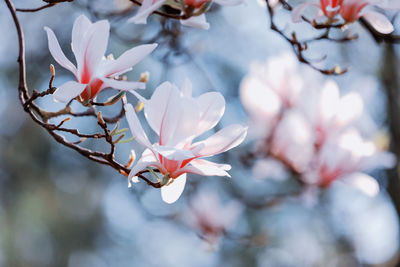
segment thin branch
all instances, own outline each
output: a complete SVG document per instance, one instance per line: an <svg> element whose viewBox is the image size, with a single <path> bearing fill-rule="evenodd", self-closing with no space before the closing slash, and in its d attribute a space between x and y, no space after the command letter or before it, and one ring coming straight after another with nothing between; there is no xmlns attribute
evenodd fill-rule
<svg viewBox="0 0 400 267"><path fill-rule="evenodd" d="M108 118L102 118L100 125L105 134L94 133L96 134L85 134L81 133L76 129L72 129L61 127L69 118L65 119L57 125L48 123L49 119L57 117L61 115L70 115L76 117L89 116L93 116L97 117L97 112L93 106L84 112L80 113L74 113L70 107L71 101L62 109L56 112L48 112L40 108L35 102L38 98L53 94L56 89L52 84L54 77L54 70L51 68L52 74L49 84L49 88L45 91L41 92L34 91L30 97L26 79L26 69L25 46L24 35L23 30L16 13L17 12L11 0L5 0L8 8L11 14L17 31L18 39L19 53L18 57L19 75L18 89L20 102L23 107L25 112L27 112L34 122L42 127L59 143L76 151L83 156L98 163L110 166L123 175L128 176L130 169L124 165L118 162L114 158L115 148L115 144L110 133L107 128L107 122L112 123L118 122L124 115L123 105L120 112L116 117ZM109 153L94 151L78 145L87 138L101 139L103 138L110 144L111 148ZM142 175L148 171L141 171L135 175L146 182L147 184L156 188L161 188L160 183L151 181ZM81 138L79 141L71 142L57 132L67 132ZM60 2L70 2L70 0L54 0L56 1L46 0L49 4L54 5ZM124 97L121 102L124 104Z"/></svg>

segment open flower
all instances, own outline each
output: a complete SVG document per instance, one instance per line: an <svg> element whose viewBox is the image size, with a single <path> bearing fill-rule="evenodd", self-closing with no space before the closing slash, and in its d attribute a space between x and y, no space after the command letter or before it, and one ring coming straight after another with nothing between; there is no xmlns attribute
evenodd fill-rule
<svg viewBox="0 0 400 267"><path fill-rule="evenodd" d="M314 183L322 187L327 187L334 181L339 179L353 183L352 178L356 179L355 185L362 184L360 179L367 180L366 184L372 184L374 179L364 174L359 176L358 173L385 168L391 168L395 165L396 159L392 153L378 150L374 143L369 141L364 140L356 129L351 128L338 135L331 138L325 142L323 146L315 157L312 167L309 171L304 174L304 180L308 183Z"/></svg>
<svg viewBox="0 0 400 267"><path fill-rule="evenodd" d="M355 22L362 17L371 24L374 29L381 33L386 34L393 32L394 28L392 24L386 16L371 9L373 7L378 7L387 10L399 10L400 6L399 3L389 3L389 1L379 0L320 0L319 3L315 1L306 2L295 7L292 11L292 20L295 22L300 22L304 9L310 6L316 6L324 15L330 19L334 18L340 14L344 21L351 23Z"/></svg>
<svg viewBox="0 0 400 267"><path fill-rule="evenodd" d="M182 2L186 9L191 10L194 15L189 17L190 18L180 20L181 24L186 26L198 28L207 30L210 26L206 19L205 14L201 10L207 3L214 2L221 5L228 6L232 6L241 4L245 0L183 0ZM147 17L162 6L166 4L167 0L143 0L142 4L135 16L134 16L128 20L128 23L143 24L147 24Z"/></svg>
<svg viewBox="0 0 400 267"><path fill-rule="evenodd" d="M393 32L394 28L392 24L386 16L380 13L370 9L368 7L376 6L385 9L396 9L389 6L384 1L380 0L344 0L340 10L340 14L345 21L350 23L356 21L362 17L370 23L373 28L379 32L384 34L388 34Z"/></svg>
<svg viewBox="0 0 400 267"><path fill-rule="evenodd" d="M183 191L186 181L186 173L193 173L206 176L230 176L226 171L230 169L230 165L214 163L200 158L216 155L226 151L240 144L246 136L247 128L237 124L231 125L222 129L205 140L193 143L195 138L214 127L223 115L225 107L225 101L222 95L216 92L206 93L196 98L192 98L191 85L187 79L180 90L169 82L162 83L155 91L152 97L148 100L138 96L144 104L144 113L150 126L160 138L157 143L151 144L146 135L132 106L128 103L125 107L127 119L132 133L138 142L147 148L131 171L129 177L132 182L139 182L135 174L149 167L157 168L167 183L161 189L162 199L168 203L172 203L176 201Z"/></svg>
<svg viewBox="0 0 400 267"><path fill-rule="evenodd" d="M157 44L142 45L131 49L122 54L118 59L103 59L106 51L109 35L110 26L108 20L103 20L93 23L85 16L81 15L75 21L72 32L72 46L76 61L77 66L67 59L62 50L53 31L49 27L44 27L47 33L49 49L53 57L60 65L73 73L77 81L69 81L62 85L55 91L54 96L55 100L62 102L67 102L80 95L82 101L87 101L96 97L99 92L105 88L113 88L123 90L144 89L145 84L141 82L133 82L114 80L117 76L131 70L133 66L154 50Z"/></svg>

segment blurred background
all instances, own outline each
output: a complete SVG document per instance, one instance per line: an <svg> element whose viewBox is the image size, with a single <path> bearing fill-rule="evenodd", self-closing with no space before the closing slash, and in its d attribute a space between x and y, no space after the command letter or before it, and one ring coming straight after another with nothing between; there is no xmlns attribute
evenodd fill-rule
<svg viewBox="0 0 400 267"><path fill-rule="evenodd" d="M162 202L159 190L147 186L142 182L129 189L126 178L110 168L94 163L56 142L25 113L18 100L17 36L8 10L4 2L0 4L0 23L3 29L0 44L0 146L0 266L232 266L396 266L398 261L400 186L396 169L370 173L378 181L381 189L378 195L370 197L351 187L339 183L311 196L302 190L302 185L280 166L272 168L262 179L254 176L254 162L248 156L256 144L251 134L242 145L212 160L232 165L231 178L189 175L187 187L182 197L172 206ZM156 16L149 17L147 25L126 24L126 19L136 13L136 7L123 16L108 14L112 10L123 10L130 7L129 1L75 0L33 13L18 13L26 36L29 89L46 90L50 75L49 64L56 66L55 87L73 78L70 74L55 63L48 50L44 26L52 28L68 58L74 58L70 46L72 25L76 17L83 13L93 21L108 17L112 27L108 51L116 56L135 45L157 42L160 47L128 73L128 79L137 80L141 72L150 71L150 81L142 95L148 98L159 84L167 80L180 86L186 77L191 78L195 97L207 91L219 91L225 96L227 104L225 114L217 129L233 123L250 124L239 97L240 84L254 61L265 62L269 59L291 51L291 47L278 35L270 30L265 6L255 0L247 0L242 6L228 7L213 6L206 15L211 27L208 31L181 26L179 22ZM307 54L315 60L329 54L321 64L330 67L338 64L349 69L347 74L332 78L338 83L342 94L355 91L363 97L365 111L372 120L359 126L362 133L372 129L387 141L397 130L395 109L388 99L396 103L398 86L397 47L377 43L360 25L354 24L351 29L359 34L359 40L344 44L322 41L312 46ZM117 146L117 158L122 162L127 162L131 148L139 155L143 149L135 141ZM89 133L98 130L96 119L72 119L67 125ZM281 9L275 18L279 26L286 28L291 15ZM49 98L40 99L39 105L54 111L63 106ZM43 3L38 0L20 0L13 3L18 7L37 7ZM200 215L215 221L216 229L209 229L197 219ZM315 79L305 82L306 86L326 77L302 65ZM86 147L100 150L106 147L103 143L87 142ZM309 29L291 25L305 37L314 34ZM104 114L115 114L120 109L118 105L106 109ZM113 92L106 91L99 96L100 100L107 99ZM395 153L398 140L392 138L390 143ZM136 99L129 94L128 101L136 104ZM146 133L152 132L144 122ZM126 120L122 119L122 127L127 127ZM83 109L75 103L74 109Z"/></svg>

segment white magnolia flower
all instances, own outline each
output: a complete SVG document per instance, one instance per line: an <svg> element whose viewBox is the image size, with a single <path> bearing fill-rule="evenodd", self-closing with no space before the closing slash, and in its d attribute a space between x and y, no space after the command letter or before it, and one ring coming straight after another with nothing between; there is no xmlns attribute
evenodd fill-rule
<svg viewBox="0 0 400 267"><path fill-rule="evenodd" d="M339 135L326 141L316 156L311 168L304 176L305 181L316 184L323 187L328 187L334 180L346 180L360 188L362 184L361 180L365 180L366 184L377 183L374 179L365 174L359 173L369 171L376 169L385 168L392 168L396 162L395 156L389 152L379 151L373 142L364 140L356 129L352 128L347 130Z"/></svg>
<svg viewBox="0 0 400 267"><path fill-rule="evenodd" d="M203 141L193 142L196 137L213 128L221 118L225 109L225 101L221 93L213 92L204 94L196 98L192 98L192 90L190 81L186 80L181 90L169 82L162 83L155 91L152 97L148 100L138 96L144 104L144 113L149 124L159 137L158 143L151 144L142 127L132 106L126 104L126 115L131 130L137 141L147 148L131 171L129 177L134 182L138 182L136 173L150 167L156 167L170 182L161 188L162 199L168 203L175 202L183 191L186 181L186 173L193 173L206 176L230 176L227 172L232 166L225 164L217 164L200 158L216 155L226 151L240 144L246 136L247 128L237 124L226 127Z"/></svg>
<svg viewBox="0 0 400 267"><path fill-rule="evenodd" d="M85 16L81 15L75 21L72 32L72 45L77 65L75 66L71 61L67 59L62 50L53 31L49 27L44 27L47 33L49 49L53 57L60 65L73 73L77 81L69 81L62 85L55 91L54 96L55 100L62 102L67 102L78 96L85 101L95 98L100 91L105 88L113 88L121 90L145 89L145 84L141 82L118 81L113 78L131 70L133 66L139 62L156 48L157 44L142 45L131 49L122 54L117 60L102 60L106 51L109 35L110 26L108 20L103 20L93 23Z"/></svg>

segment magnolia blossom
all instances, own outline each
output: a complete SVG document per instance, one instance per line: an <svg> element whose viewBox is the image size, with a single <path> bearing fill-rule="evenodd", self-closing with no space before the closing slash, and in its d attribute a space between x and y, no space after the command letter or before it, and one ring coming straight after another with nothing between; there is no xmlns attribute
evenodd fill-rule
<svg viewBox="0 0 400 267"><path fill-rule="evenodd" d="M282 61L270 60L275 63L266 72L261 66L256 70L251 69L250 74L243 79L240 90L242 103L248 112L257 131L262 129L267 131L259 136L257 151L262 155L267 155L266 159L258 159L253 169L253 173L258 177L273 176L277 174L285 175L275 161L279 161L290 170L297 173L302 182L311 186L327 187L334 181L344 181L371 195L379 188L375 180L363 172L381 168L392 168L395 163L395 157L390 153L378 150L376 145L372 142L365 140L354 127L369 119L367 115L363 113L364 104L360 94L352 92L340 97L338 85L333 80L328 80L321 88L319 84L313 84L313 80L305 76L297 76L288 71L282 72L282 69L298 71L284 55ZM308 80L307 87L302 85L304 80Z"/></svg>
<svg viewBox="0 0 400 267"><path fill-rule="evenodd" d="M378 31L384 34L388 34L393 32L394 28L392 24L386 16L371 9L374 7L378 7L387 10L400 10L400 4L387 1L383 0L320 0L319 2L313 1L306 2L295 7L292 11L292 20L295 22L300 22L305 9L311 6L317 7L321 13L316 17L318 17L322 14L331 20L340 15L343 20L350 23L357 21L358 19L362 17L366 20Z"/></svg>
<svg viewBox="0 0 400 267"><path fill-rule="evenodd" d="M135 16L129 19L127 23L143 24L147 24L147 17L162 6L167 3L167 0L143 0L142 4ZM195 9L197 10L202 8L206 5L212 2L215 3L226 6L232 6L241 4L245 0L183 0L182 2L184 6L190 9ZM206 19L205 15L202 13L200 14L195 14L189 18L180 20L181 24L186 26L198 28L207 30L210 26ZM196 11L192 12L196 13Z"/></svg>
<svg viewBox="0 0 400 267"><path fill-rule="evenodd" d="M104 60L104 55L106 51L109 35L110 26L108 20L103 20L93 23L86 16L82 15L75 20L72 32L72 46L76 61L77 66L67 59L62 50L53 31L49 27L44 27L47 33L49 49L53 57L60 65L73 73L77 81L69 81L62 85L55 91L54 96L55 100L62 102L67 102L79 95L83 101L87 101L96 97L99 92L105 88L113 88L121 90L145 89L145 84L141 82L135 82L121 81L113 79L124 73L131 70L133 66L139 62L156 48L157 44L142 45L131 49L122 54L118 59L114 60L109 58Z"/></svg>
<svg viewBox="0 0 400 267"><path fill-rule="evenodd" d="M340 179L348 182L365 191L361 181L365 180L367 185L377 184L373 178L365 174L361 175L359 173L381 168L391 168L395 165L396 159L393 154L386 152L379 151L373 142L364 140L355 128L350 128L339 135L332 138L326 142L315 157L312 167L303 176L304 180L310 183L315 183L323 187L327 187L334 181Z"/></svg>
<svg viewBox="0 0 400 267"><path fill-rule="evenodd" d="M219 237L225 233L227 229L233 225L243 211L243 207L239 202L231 200L229 202L222 204L220 199L214 191L202 191L196 194L191 200L188 208L185 213L185 218L188 224L207 241L213 244L217 243Z"/></svg>
<svg viewBox="0 0 400 267"><path fill-rule="evenodd" d="M247 128L237 124L231 125L222 129L203 141L194 142L194 139L215 126L221 118L225 109L225 101L221 93L213 92L204 94L196 98L192 98L192 90L190 81L186 79L180 91L174 84L166 82L157 87L150 100L138 96L144 104L144 113L149 124L159 137L158 142L151 144L143 129L133 108L130 104L126 105L126 116L131 130L137 141L147 148L131 171L129 177L132 182L139 182L135 174L149 167L157 168L168 182L161 189L161 194L164 201L171 204L176 201L183 191L186 181L186 173L192 173L207 176L230 176L227 172L232 166L225 164L217 164L201 158L212 156L226 151L240 144L246 136Z"/></svg>

